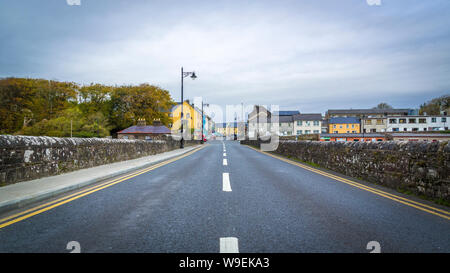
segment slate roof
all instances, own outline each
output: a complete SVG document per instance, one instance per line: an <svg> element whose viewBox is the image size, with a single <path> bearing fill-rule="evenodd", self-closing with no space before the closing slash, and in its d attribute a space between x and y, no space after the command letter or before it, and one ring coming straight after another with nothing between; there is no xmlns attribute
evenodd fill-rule
<svg viewBox="0 0 450 273"><path fill-rule="evenodd" d="M293 116L293 120L295 121L299 120L312 121L321 121L322 119L322 114L318 113L312 113L310 114L298 114Z"/></svg>
<svg viewBox="0 0 450 273"><path fill-rule="evenodd" d="M337 117L335 118L330 118L329 123L330 124L351 124L360 123L360 119L359 118L351 117Z"/></svg>
<svg viewBox="0 0 450 273"><path fill-rule="evenodd" d="M273 115L284 116L290 116L301 113L298 111L275 111L274 110Z"/></svg>
<svg viewBox="0 0 450 273"><path fill-rule="evenodd" d="M399 113L407 115L411 109L332 109L328 110L328 115L339 114L361 114L359 115L366 114L399 114Z"/></svg>
<svg viewBox="0 0 450 273"><path fill-rule="evenodd" d="M272 116L272 119L275 121L278 117L278 122L282 122L284 123L289 122L293 122L293 116L287 115L289 116L285 116L282 115L278 116Z"/></svg>
<svg viewBox="0 0 450 273"><path fill-rule="evenodd" d="M165 126L132 126L130 127L118 132L118 134L169 134L171 133L170 129Z"/></svg>

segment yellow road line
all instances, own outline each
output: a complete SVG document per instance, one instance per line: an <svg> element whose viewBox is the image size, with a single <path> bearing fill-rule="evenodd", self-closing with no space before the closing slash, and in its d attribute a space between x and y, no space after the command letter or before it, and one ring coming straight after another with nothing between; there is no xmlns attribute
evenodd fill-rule
<svg viewBox="0 0 450 273"><path fill-rule="evenodd" d="M59 206L95 192L106 188L116 184L130 179L137 176L173 162L190 155L202 149L208 145L204 145L189 152L180 156L164 161L141 170L112 180L80 191L72 194L35 207L7 217L0 220L0 229L33 216L49 210ZM16 217L23 215L22 217L16 218ZM7 221L14 218L16 219L9 221Z"/></svg>
<svg viewBox="0 0 450 273"><path fill-rule="evenodd" d="M297 162L275 155L259 150L250 146L246 146L256 151L272 157L281 160L290 164L298 166L313 172L333 179L347 184L378 195L392 200L415 208L438 216L446 219L450 221L450 216L450 212L437 208L418 202L402 197L393 194L377 189L367 186L345 178L332 174L319 170L301 163ZM440 212L448 215L443 215L437 212Z"/></svg>

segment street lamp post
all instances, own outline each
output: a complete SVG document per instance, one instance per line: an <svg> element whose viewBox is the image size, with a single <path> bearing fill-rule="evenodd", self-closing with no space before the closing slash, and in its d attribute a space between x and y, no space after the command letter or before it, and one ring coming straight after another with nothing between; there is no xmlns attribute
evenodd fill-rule
<svg viewBox="0 0 450 273"><path fill-rule="evenodd" d="M190 77L194 80L197 77L195 73L196 72L185 72L183 71L183 67L181 67L181 115L180 119L181 123L181 135L180 148L184 148L184 138L183 134L184 134L183 126L184 112L183 107L184 103L183 92L183 80L185 77L192 76Z"/></svg>
<svg viewBox="0 0 450 273"><path fill-rule="evenodd" d="M204 144L203 136L204 128L204 115L203 106L205 106L209 107L209 104L203 103L203 100L202 102L202 125L201 129L202 127L201 132L201 144Z"/></svg>

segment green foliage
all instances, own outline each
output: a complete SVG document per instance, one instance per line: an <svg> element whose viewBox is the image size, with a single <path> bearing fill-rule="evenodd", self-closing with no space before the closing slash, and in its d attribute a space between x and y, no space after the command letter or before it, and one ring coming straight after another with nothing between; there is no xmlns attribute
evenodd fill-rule
<svg viewBox="0 0 450 273"><path fill-rule="evenodd" d="M375 107L372 108L374 109L393 109L393 107L387 103L383 102L381 103L380 103Z"/></svg>
<svg viewBox="0 0 450 273"><path fill-rule="evenodd" d="M138 86L121 86L114 89L111 94L110 105L109 111L112 123L115 128L125 128L135 124L139 119L143 118L148 121L152 121L158 118L166 126L172 122L168 114L171 108L175 104L172 100L168 91L148 84L142 84Z"/></svg>
<svg viewBox="0 0 450 273"><path fill-rule="evenodd" d="M72 137L104 137L109 135L109 132L106 119L101 112L91 114L84 117L82 111L77 108L79 107L76 107L65 110L59 117L49 120L45 119L37 123L30 127L25 127L17 133L25 135L43 135L57 137L70 137L72 132Z"/></svg>
<svg viewBox="0 0 450 273"><path fill-rule="evenodd" d="M8 134L43 135L61 137L70 137L72 121L72 136L77 137L104 137L135 124L139 118L145 118L149 124L155 119L160 119L163 124L167 125L172 121L168 114L174 103L168 91L148 84L142 84L138 86L109 86L98 84L93 84L82 86L69 82L50 81L42 79L6 78L0 80L0 134Z"/></svg>
<svg viewBox="0 0 450 273"><path fill-rule="evenodd" d="M440 111L445 111L449 112L450 110L450 95L445 95L440 97L432 99L432 100L425 103L420 106L419 114L421 114L425 113L428 115L440 115Z"/></svg>

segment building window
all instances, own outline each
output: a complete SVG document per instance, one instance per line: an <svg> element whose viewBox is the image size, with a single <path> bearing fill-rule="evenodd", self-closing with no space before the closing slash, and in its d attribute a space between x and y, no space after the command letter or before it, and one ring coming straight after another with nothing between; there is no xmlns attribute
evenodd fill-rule
<svg viewBox="0 0 450 273"><path fill-rule="evenodd" d="M397 124L397 119L389 119L389 123L392 124Z"/></svg>
<svg viewBox="0 0 450 273"><path fill-rule="evenodd" d="M356 131L352 131L352 133L356 133Z"/></svg>
<svg viewBox="0 0 450 273"><path fill-rule="evenodd" d="M129 139L129 137L127 136L123 136L123 139Z"/></svg>
<svg viewBox="0 0 450 273"><path fill-rule="evenodd" d="M302 121L297 121L297 125L299 126L302 126Z"/></svg>
<svg viewBox="0 0 450 273"><path fill-rule="evenodd" d="M410 118L408 123L416 123L416 119L414 118Z"/></svg>
<svg viewBox="0 0 450 273"><path fill-rule="evenodd" d="M425 124L426 123L426 119L424 118L419 118L419 123L421 124Z"/></svg>
<svg viewBox="0 0 450 273"><path fill-rule="evenodd" d="M315 126L319 126L319 121L314 121L313 124Z"/></svg>
<svg viewBox="0 0 450 273"><path fill-rule="evenodd" d="M334 131L335 134L338 134L338 131Z"/></svg>
<svg viewBox="0 0 450 273"><path fill-rule="evenodd" d="M310 126L310 121L306 121L306 126Z"/></svg>
<svg viewBox="0 0 450 273"><path fill-rule="evenodd" d="M376 129L371 129L370 132L372 133L376 133Z"/></svg>
<svg viewBox="0 0 450 273"><path fill-rule="evenodd" d="M383 125L384 124L383 119L377 119L377 125Z"/></svg>
<svg viewBox="0 0 450 273"><path fill-rule="evenodd" d="M315 134L319 134L319 130L314 130L313 133Z"/></svg>
<svg viewBox="0 0 450 273"><path fill-rule="evenodd" d="M345 131L348 133L350 133L350 131Z"/></svg>
<svg viewBox="0 0 450 273"><path fill-rule="evenodd" d="M339 127L341 130L343 128L341 124Z"/></svg>
<svg viewBox="0 0 450 273"><path fill-rule="evenodd" d="M336 125L333 125L334 130L336 127Z"/></svg>
<svg viewBox="0 0 450 273"><path fill-rule="evenodd" d="M312 132L309 130L305 130L305 134L310 134Z"/></svg>
<svg viewBox="0 0 450 273"><path fill-rule="evenodd" d="M352 124L352 128L355 128L355 126L356 125Z"/></svg>
<svg viewBox="0 0 450 273"><path fill-rule="evenodd" d="M399 119L399 123L402 124L406 123L406 119Z"/></svg>
<svg viewBox="0 0 450 273"><path fill-rule="evenodd" d="M431 117L431 122L434 123L436 123L437 120L434 116L432 119Z"/></svg>
<svg viewBox="0 0 450 273"><path fill-rule="evenodd" d="M301 135L302 134L302 130L297 130L297 135Z"/></svg>
<svg viewBox="0 0 450 273"><path fill-rule="evenodd" d="M399 130L399 128L392 128L393 133L394 132L398 132Z"/></svg>
<svg viewBox="0 0 450 273"><path fill-rule="evenodd" d="M444 117L442 117L441 120L441 122L446 122L446 118Z"/></svg>
<svg viewBox="0 0 450 273"><path fill-rule="evenodd" d="M365 120L365 124L370 125L372 124L372 120L368 119L369 120Z"/></svg>
<svg viewBox="0 0 450 273"><path fill-rule="evenodd" d="M403 128L403 131L407 131L407 128Z"/></svg>

